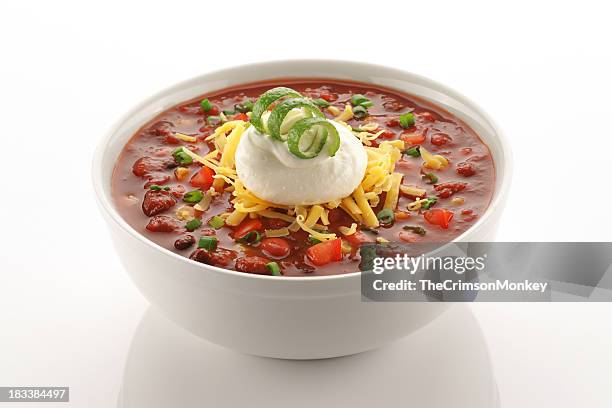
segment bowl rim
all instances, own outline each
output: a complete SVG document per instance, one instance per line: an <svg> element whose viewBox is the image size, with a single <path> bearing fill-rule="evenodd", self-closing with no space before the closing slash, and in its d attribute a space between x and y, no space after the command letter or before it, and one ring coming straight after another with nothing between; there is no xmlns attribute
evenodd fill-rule
<svg viewBox="0 0 612 408"><path fill-rule="evenodd" d="M114 206L112 197L107 196L103 187L103 175L102 160L113 137L123 123L142 109L176 90L195 85L207 77L231 71L258 69L272 65L298 65L303 64L327 66L331 64L356 67L373 71L384 70L399 76L411 77L455 99L468 106L480 115L494 131L493 137L500 143L503 160L503 177L498 190L494 191L490 204L477 222L449 243L460 242L482 226L490 218L497 208L503 207L506 195L510 187L512 176L512 151L508 140L495 121L477 104L462 94L447 86L429 78L401 69L380 64L338 59L315 59L287 59L269 60L226 67L210 71L170 85L142 100L114 122L98 143L94 152L92 163L92 179L96 200L103 213L121 229L135 239L169 257L213 273L245 279L294 283L310 281L314 282L348 280L357 278L361 275L360 271L342 274L318 276L277 276L253 274L236 271L197 262L186 257L175 253L153 242L137 231L123 219ZM500 163L494 162L496 176L500 174ZM334 79L331 75L326 79ZM405 93L401 89L396 90Z"/></svg>

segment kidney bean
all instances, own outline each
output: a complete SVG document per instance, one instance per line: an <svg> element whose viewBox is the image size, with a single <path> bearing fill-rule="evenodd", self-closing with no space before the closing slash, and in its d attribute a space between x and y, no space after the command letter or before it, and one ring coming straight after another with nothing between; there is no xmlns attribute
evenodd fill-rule
<svg viewBox="0 0 612 408"><path fill-rule="evenodd" d="M263 257L257 256L247 256L238 259L235 264L236 270L244 272L252 273L257 274L269 274L269 273L265 265L271 261Z"/></svg>
<svg viewBox="0 0 612 408"><path fill-rule="evenodd" d="M465 177L470 177L477 173L476 172L475 165L472 163L468 161L463 161L465 162L461 162L456 165L456 172L461 175Z"/></svg>
<svg viewBox="0 0 612 408"><path fill-rule="evenodd" d="M452 139L449 135L442 133L438 133L431 136L431 143L437 146L442 146L452 141Z"/></svg>
<svg viewBox="0 0 612 408"><path fill-rule="evenodd" d="M153 216L158 214L174 206L178 202L168 191L160 190L156 191L152 190L148 190L143 199L142 207L144 214L148 216Z"/></svg>
<svg viewBox="0 0 612 408"><path fill-rule="evenodd" d="M435 185L434 188L437 192L437 196L440 198L449 198L454 194L465 189L467 187L467 183L461 182L446 182L448 183L443 183Z"/></svg>
<svg viewBox="0 0 612 408"><path fill-rule="evenodd" d="M198 262L203 263L210 265L222 267L227 267L237 257L237 253L235 251L222 248L218 248L213 251L208 251L202 248L198 248L190 255L190 259L194 260Z"/></svg>
<svg viewBox="0 0 612 408"><path fill-rule="evenodd" d="M179 221L174 218L168 216L160 215L156 215L150 219L148 225L147 223L146 229L152 232L172 232L180 228Z"/></svg>
<svg viewBox="0 0 612 408"><path fill-rule="evenodd" d="M187 235L180 236L174 243L174 247L178 250L183 250L188 248L194 245L196 241L195 242L195 238L191 235Z"/></svg>

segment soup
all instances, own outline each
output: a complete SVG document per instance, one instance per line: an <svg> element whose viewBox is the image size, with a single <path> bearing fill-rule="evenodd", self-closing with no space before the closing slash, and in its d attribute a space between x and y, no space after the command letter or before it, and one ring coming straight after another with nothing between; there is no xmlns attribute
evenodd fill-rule
<svg viewBox="0 0 612 408"><path fill-rule="evenodd" d="M124 148L113 171L112 194L119 212L131 226L156 244L199 262L241 272L285 276L333 275L359 271L359 245L374 242L450 242L471 227L485 211L493 195L495 168L488 148L470 127L443 109L411 95L367 84L329 79L279 79L216 91L182 103L161 113L138 130Z"/></svg>

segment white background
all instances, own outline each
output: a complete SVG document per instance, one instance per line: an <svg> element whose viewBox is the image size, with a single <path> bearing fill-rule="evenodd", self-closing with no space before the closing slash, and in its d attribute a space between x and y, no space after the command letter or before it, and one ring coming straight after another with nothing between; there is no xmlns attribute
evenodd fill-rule
<svg viewBox="0 0 612 408"><path fill-rule="evenodd" d="M513 186L498 238L503 241L522 240L594 241L611 239L610 199L612 59L612 12L604 2L429 2L369 1L245 2L236 0L219 2L64 2L3 1L0 7L0 229L0 385L71 385L73 406L98 407L115 405L131 337L147 306L120 267L94 202L90 179L90 161L95 144L116 119L139 100L178 81L218 68L265 60L296 58L336 58L381 63L414 72L451 86L480 104L501 125L514 147L515 166ZM609 304L498 305L472 306L486 339L503 407L611 406L612 329Z"/></svg>

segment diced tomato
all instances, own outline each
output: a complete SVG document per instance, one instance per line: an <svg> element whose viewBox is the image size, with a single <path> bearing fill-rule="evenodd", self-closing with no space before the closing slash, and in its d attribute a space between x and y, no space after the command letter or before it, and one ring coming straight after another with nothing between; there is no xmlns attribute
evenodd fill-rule
<svg viewBox="0 0 612 408"><path fill-rule="evenodd" d="M308 248L306 252L308 258L314 265L321 266L334 261L338 261L342 260L341 239L338 238L333 240L319 243Z"/></svg>
<svg viewBox="0 0 612 408"><path fill-rule="evenodd" d="M454 213L445 209L431 209L433 210L428 210L423 213L425 220L434 225L438 225L444 229L447 229L451 220L453 219Z"/></svg>
<svg viewBox="0 0 612 408"><path fill-rule="evenodd" d="M386 122L386 125L390 127L398 127L400 124L399 120L396 117L395 119L391 119Z"/></svg>
<svg viewBox="0 0 612 408"><path fill-rule="evenodd" d="M250 232L255 230L259 231L263 230L263 225L260 219L252 219L248 218L244 221L239 225L238 225L234 231L233 235L234 239L239 239L243 237Z"/></svg>
<svg viewBox="0 0 612 408"><path fill-rule="evenodd" d="M190 183L191 186L196 187L204 191L209 189L213 183L214 179L213 178L214 174L215 174L213 170L207 167L203 167L191 178Z"/></svg>
<svg viewBox="0 0 612 408"><path fill-rule="evenodd" d="M236 120L249 121L249 117L244 113L237 113L233 118L233 120Z"/></svg>
<svg viewBox="0 0 612 408"><path fill-rule="evenodd" d="M409 132L411 133L404 133L400 136L403 141L412 145L416 145L420 144L424 142L426 138L424 134L419 133L415 133Z"/></svg>
<svg viewBox="0 0 612 408"><path fill-rule="evenodd" d="M395 137L396 135L393 131L387 130L385 130L379 137L383 139L390 139Z"/></svg>
<svg viewBox="0 0 612 408"><path fill-rule="evenodd" d="M282 238L267 238L261 241L260 249L267 255L276 258L284 258L290 254L291 248L290 244L286 240Z"/></svg>
<svg viewBox="0 0 612 408"><path fill-rule="evenodd" d="M209 116L214 116L219 115L220 111L218 107L213 105L211 109L205 113Z"/></svg>
<svg viewBox="0 0 612 408"><path fill-rule="evenodd" d="M328 102L332 102L338 99L338 96L335 94L323 92L323 93L320 94L320 97Z"/></svg>
<svg viewBox="0 0 612 408"><path fill-rule="evenodd" d="M358 231L353 234L344 237L351 245L352 247L357 248L362 244L365 243L373 243L374 241L373 239L368 236L368 235L361 231Z"/></svg>

